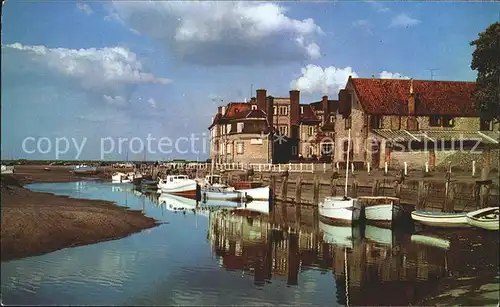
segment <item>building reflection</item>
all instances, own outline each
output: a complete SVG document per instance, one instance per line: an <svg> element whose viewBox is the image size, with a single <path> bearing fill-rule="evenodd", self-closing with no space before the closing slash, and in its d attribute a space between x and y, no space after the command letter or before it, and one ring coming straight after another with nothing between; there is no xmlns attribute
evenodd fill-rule
<svg viewBox="0 0 500 307"><path fill-rule="evenodd" d="M221 264L226 270L239 270L253 276L255 285L263 285L272 279L286 279L287 285L299 285L300 273L311 269L331 272L336 282L337 303L343 305L406 305L416 301L427 295L436 287L439 280L446 275L448 269L446 250L436 247L416 244L410 240L410 235L393 233L393 231L371 226L363 230L339 227L333 228L319 223L314 209L276 205L270 215L258 215L246 216L241 212L211 211L208 235L214 254L220 258Z"/></svg>

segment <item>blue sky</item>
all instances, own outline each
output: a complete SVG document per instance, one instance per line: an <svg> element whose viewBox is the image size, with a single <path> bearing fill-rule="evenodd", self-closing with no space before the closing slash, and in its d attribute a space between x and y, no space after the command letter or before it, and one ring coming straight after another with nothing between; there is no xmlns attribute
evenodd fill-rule
<svg viewBox="0 0 500 307"><path fill-rule="evenodd" d="M1 116L2 158L55 159L55 138L68 138L70 146L67 153L58 155L58 159L75 159L77 154L72 139L79 144L87 138L78 159L144 159L138 140L130 149L130 142L123 143L122 149L101 155L102 144L110 151L111 138L116 146L119 138L141 138L145 147L148 134L155 138L151 143L146 159L186 158L191 159L206 159L209 152L203 153L201 140L178 141L178 149L173 148L178 138L203 137L219 104L251 98L251 89L264 88L273 96L286 96L291 88L301 89L301 102L306 103L318 99L325 94L335 97L349 75L364 77L430 79L430 69L434 69L434 79L473 81L477 75L470 68L472 48L468 43L490 24L500 19L500 4L492 2L397 2L347 1L318 3L266 2L237 3L233 2L142 2L138 1L96 2L29 2L7 0L3 9L2 64L2 111ZM160 137L169 138L172 143L172 151L158 152L158 141ZM36 150L36 141L42 137L48 138L52 146L49 151L47 139L40 147L46 154ZM34 137L25 143L29 153L22 148L23 141L28 137ZM60 152L64 151L64 141L59 141Z"/></svg>

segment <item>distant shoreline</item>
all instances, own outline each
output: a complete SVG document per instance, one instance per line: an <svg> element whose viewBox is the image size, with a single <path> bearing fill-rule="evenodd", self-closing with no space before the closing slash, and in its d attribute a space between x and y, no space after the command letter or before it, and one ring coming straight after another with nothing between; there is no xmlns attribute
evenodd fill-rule
<svg viewBox="0 0 500 307"><path fill-rule="evenodd" d="M16 167L15 174L6 174L1 176L1 224L1 262L44 254L65 248L90 244L122 238L145 229L151 228L161 224L152 218L146 217L139 211L129 210L110 201L98 200L78 199L46 193L30 191L24 187L25 184L43 182L70 182L81 181L83 178L69 173L70 167L51 166L49 172L42 166L26 166ZM102 173L97 177L102 179Z"/></svg>

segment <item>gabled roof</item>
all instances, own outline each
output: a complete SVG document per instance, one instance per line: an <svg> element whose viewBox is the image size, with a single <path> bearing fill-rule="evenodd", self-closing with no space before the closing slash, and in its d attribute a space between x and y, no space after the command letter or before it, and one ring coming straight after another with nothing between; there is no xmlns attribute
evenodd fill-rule
<svg viewBox="0 0 500 307"><path fill-rule="evenodd" d="M320 122L314 111L312 106L309 104L300 104L301 109L302 107L303 113L300 114L300 123L313 123L315 124Z"/></svg>
<svg viewBox="0 0 500 307"><path fill-rule="evenodd" d="M416 99L416 115L424 116L437 115L445 115L467 117L479 116L474 107L472 93L475 87L475 82L442 81L426 80L413 80L413 87ZM350 78L347 82L351 82L361 105L367 113L383 115L408 115L407 101L409 96L410 86L410 80L400 79Z"/></svg>

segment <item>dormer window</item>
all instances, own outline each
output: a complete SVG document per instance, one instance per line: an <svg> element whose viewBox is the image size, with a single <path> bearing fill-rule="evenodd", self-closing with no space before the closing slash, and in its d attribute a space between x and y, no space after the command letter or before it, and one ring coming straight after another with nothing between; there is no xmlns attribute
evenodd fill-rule
<svg viewBox="0 0 500 307"><path fill-rule="evenodd" d="M252 105L251 108L253 110L257 110L257 105Z"/></svg>
<svg viewBox="0 0 500 307"><path fill-rule="evenodd" d="M334 116L330 116L330 123L333 123L335 121L335 117Z"/></svg>

